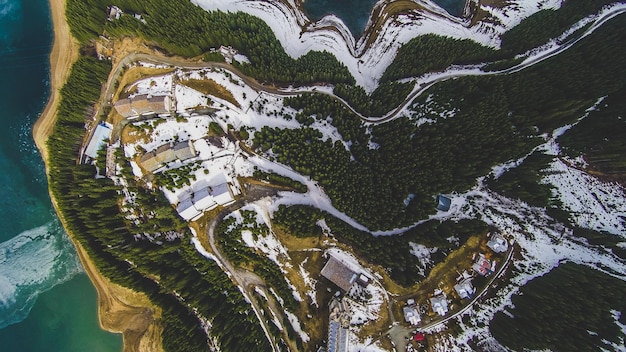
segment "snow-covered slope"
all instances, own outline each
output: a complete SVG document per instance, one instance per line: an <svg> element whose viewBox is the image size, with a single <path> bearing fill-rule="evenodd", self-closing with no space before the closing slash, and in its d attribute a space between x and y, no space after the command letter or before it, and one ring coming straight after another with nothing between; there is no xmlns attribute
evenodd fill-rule
<svg viewBox="0 0 626 352"><path fill-rule="evenodd" d="M279 1L275 0L264 1L254 0L192 0L192 2L207 10L242 11L263 19L270 27L288 54L296 59L312 50L319 51L325 50L334 54L340 62L346 65L358 83L369 92L373 91L387 66L392 62L399 48L411 39L420 35L432 33L460 39L471 39L488 46L498 47L500 43L500 35L517 24L523 19L542 9L555 8L561 5L561 0L510 0L501 8L480 5L480 9L488 14L474 25L470 25L470 21L451 16L433 2L426 0L416 0L417 5L425 9L387 17L386 8L393 1L381 0L375 6L386 20L378 31L365 31L373 34L355 39L341 19L334 16L326 16L314 23L297 9L294 0ZM372 24L371 18L368 27Z"/></svg>

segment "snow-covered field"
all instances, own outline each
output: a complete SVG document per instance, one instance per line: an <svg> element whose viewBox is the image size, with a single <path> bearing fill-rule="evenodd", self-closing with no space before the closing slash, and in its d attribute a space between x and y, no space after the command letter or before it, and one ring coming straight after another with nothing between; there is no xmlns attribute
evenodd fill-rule
<svg viewBox="0 0 626 352"><path fill-rule="evenodd" d="M618 184L601 182L596 178L571 166L564 161L557 159L550 166L550 174L546 177L545 182L551 184L554 188L553 194L563 203L563 208L570 212L572 219L578 226L611 233L626 239L626 196L622 187Z"/></svg>

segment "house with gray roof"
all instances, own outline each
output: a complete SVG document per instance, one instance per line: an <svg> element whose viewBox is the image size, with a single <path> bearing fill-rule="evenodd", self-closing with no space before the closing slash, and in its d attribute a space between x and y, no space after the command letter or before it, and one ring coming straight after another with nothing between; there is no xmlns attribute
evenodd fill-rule
<svg viewBox="0 0 626 352"><path fill-rule="evenodd" d="M472 284L471 279L472 278L466 278L458 283L454 286L455 290L461 299L471 298L470 297L475 293L475 289Z"/></svg>
<svg viewBox="0 0 626 352"><path fill-rule="evenodd" d="M210 187L210 194L219 205L225 206L231 204L235 201L234 197L231 192L229 185L225 182Z"/></svg>
<svg viewBox="0 0 626 352"><path fill-rule="evenodd" d="M490 239L487 243L487 246L495 252L498 253L502 253L507 251L508 249L508 243L501 233L495 232L493 234L492 232Z"/></svg>
<svg viewBox="0 0 626 352"><path fill-rule="evenodd" d="M357 280L358 274L345 264L341 261L331 255L330 258L321 271L321 275L339 287L342 291L347 292Z"/></svg>
<svg viewBox="0 0 626 352"><path fill-rule="evenodd" d="M448 303L445 294L441 293L441 294L430 298L430 301L433 312L441 316L445 316L448 312Z"/></svg>
<svg viewBox="0 0 626 352"><path fill-rule="evenodd" d="M182 161L192 158L196 156L196 152L192 142L189 139L188 141L176 143L173 148L172 148L176 158Z"/></svg>
<svg viewBox="0 0 626 352"><path fill-rule="evenodd" d="M191 198L187 198L180 201L177 206L177 211L182 218L187 221L189 221L193 219L202 214L202 213L195 208L193 202Z"/></svg>

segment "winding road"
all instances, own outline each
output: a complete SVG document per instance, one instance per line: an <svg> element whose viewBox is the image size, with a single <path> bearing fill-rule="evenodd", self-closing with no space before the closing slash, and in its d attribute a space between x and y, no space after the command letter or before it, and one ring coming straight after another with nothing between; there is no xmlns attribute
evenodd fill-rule
<svg viewBox="0 0 626 352"><path fill-rule="evenodd" d="M567 50L599 28L608 21L626 12L626 7L618 7L599 16L584 32L562 44L545 50L528 57L522 62L507 69L487 72L481 71L479 66L474 66L468 69L462 70L450 69L430 77L413 79L415 86L413 90L400 105L381 117L374 117L364 116L353 108L348 102L332 93L321 91L311 87L291 88L276 88L267 86L248 76L230 64L221 62L194 62L180 58L167 57L162 55L135 53L129 54L122 58L113 69L105 86L105 92L102 96L104 100L101 106L110 105L113 96L114 82L119 78L126 66L139 62L145 62L157 65L167 65L181 68L192 69L218 68L226 70L240 78L246 84L257 91L280 96L294 96L304 93L310 93L314 92L331 96L339 101L347 108L364 122L377 124L386 122L401 116L402 111L410 105L415 98L434 85L447 80L468 76L504 75L518 72L533 66L562 53Z"/></svg>
<svg viewBox="0 0 626 352"><path fill-rule="evenodd" d="M221 251L216 238L216 229L218 224L223 220L225 216L247 204L276 193L277 189L256 185L250 185L257 190L252 192L248 189L247 197L238 201L225 209L208 223L206 234L212 251L222 269L227 272L236 285L240 287L243 295L250 303L255 313L274 352L279 352L280 350L270 331L263 312L263 309L253 295L251 287L257 287L262 290L266 287L265 283L259 276L254 273L244 269L236 268L230 261ZM283 312L279 311L271 295L266 292L268 308L276 317L283 317Z"/></svg>

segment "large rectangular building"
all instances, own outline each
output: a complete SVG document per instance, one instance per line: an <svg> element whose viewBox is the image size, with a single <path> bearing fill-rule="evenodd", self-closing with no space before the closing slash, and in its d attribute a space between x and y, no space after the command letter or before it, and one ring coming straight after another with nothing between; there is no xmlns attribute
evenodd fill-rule
<svg viewBox="0 0 626 352"><path fill-rule="evenodd" d="M170 113L172 110L172 99L168 96L150 96L146 94L138 95L132 98L120 99L114 105L117 112L124 117L128 117L149 114L159 114Z"/></svg>
<svg viewBox="0 0 626 352"><path fill-rule="evenodd" d="M352 286L356 281L358 277L358 274L342 262L331 255L330 258L321 271L321 275L329 280L336 285L345 292L349 291Z"/></svg>
<svg viewBox="0 0 626 352"><path fill-rule="evenodd" d="M112 131L111 127L106 124L102 123L97 125L92 137L87 146L84 153L87 156L92 159L96 159L98 150L100 150L102 146L106 144L106 140L110 138Z"/></svg>

